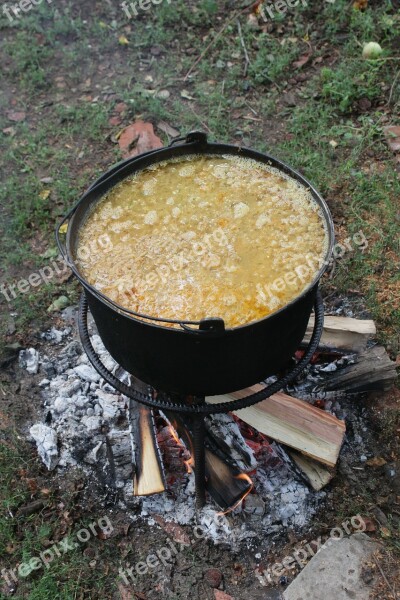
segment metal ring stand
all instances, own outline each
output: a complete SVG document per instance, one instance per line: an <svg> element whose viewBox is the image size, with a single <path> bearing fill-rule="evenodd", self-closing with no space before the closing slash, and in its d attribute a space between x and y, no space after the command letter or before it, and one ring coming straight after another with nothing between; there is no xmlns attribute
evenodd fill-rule
<svg viewBox="0 0 400 600"><path fill-rule="evenodd" d="M206 404L204 398L198 398L196 403L189 403L184 397L177 401L173 400L167 394L155 391L150 385L148 396L132 386L129 386L122 382L109 371L100 360L92 345L88 329L88 304L86 296L82 293L79 309L78 322L79 331L83 347L92 365L105 381L121 393L138 402L154 408L185 413L194 416L194 437L193 442L194 448L196 495L196 508L201 509L205 503L205 463L204 440L205 429L204 418L208 415L240 410L258 403L276 393L294 380L308 364L317 348L322 334L324 315L323 301L319 290L314 305L315 316L314 329L308 346L302 359L284 376L272 384L260 391L241 399L217 404Z"/></svg>

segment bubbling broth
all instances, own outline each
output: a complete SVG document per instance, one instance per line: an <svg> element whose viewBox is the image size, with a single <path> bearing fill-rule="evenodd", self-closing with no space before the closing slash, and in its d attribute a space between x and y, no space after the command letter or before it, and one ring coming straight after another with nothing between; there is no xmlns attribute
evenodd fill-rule
<svg viewBox="0 0 400 600"><path fill-rule="evenodd" d="M137 173L114 187L94 206L80 232L76 260L78 268L88 282L119 305L144 315L168 319L197 321L207 317L222 317L227 327L239 326L262 318L286 305L297 296L312 282L323 262L327 247L327 230L320 209L308 189L276 169L252 159L229 156L190 156L156 164Z"/></svg>

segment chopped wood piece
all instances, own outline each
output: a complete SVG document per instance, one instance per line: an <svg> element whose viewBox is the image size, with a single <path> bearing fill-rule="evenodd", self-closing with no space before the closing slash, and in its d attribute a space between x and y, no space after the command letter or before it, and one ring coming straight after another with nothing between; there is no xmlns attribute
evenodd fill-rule
<svg viewBox="0 0 400 600"><path fill-rule="evenodd" d="M155 431L152 412L147 406L138 403L131 399L129 402L129 417L132 445L132 453L134 457L134 473L133 492L135 496L149 495L156 493L162 493L165 489L165 482L162 464L160 459L160 455L155 436ZM147 385L132 376L135 386L143 392L147 394Z"/></svg>
<svg viewBox="0 0 400 600"><path fill-rule="evenodd" d="M360 351L366 348L368 340L373 339L376 334L376 329L374 321L370 320L363 320L345 317L331 316L325 316L323 331L319 346L337 349L342 349ZM311 315L303 342L309 343L314 326L314 315Z"/></svg>
<svg viewBox="0 0 400 600"><path fill-rule="evenodd" d="M320 464L314 460L294 450L288 450L288 454L292 459L307 481L315 491L319 491L329 483L333 477L334 473L333 471Z"/></svg>
<svg viewBox="0 0 400 600"><path fill-rule="evenodd" d="M392 387L397 379L396 362L392 361L383 347L378 345L367 349L361 353L356 357L356 362L334 372L326 374L326 380L323 386L324 390L340 390L350 393L357 393L371 391L387 391Z"/></svg>
<svg viewBox="0 0 400 600"><path fill-rule="evenodd" d="M333 467L336 463L342 445L346 429L345 423L328 413L311 405L306 402L282 393L278 393L251 407L239 410L234 413L241 419L262 433L323 463ZM215 403L230 401L248 396L265 388L266 384L257 384L248 388L227 395L207 397L206 402Z"/></svg>

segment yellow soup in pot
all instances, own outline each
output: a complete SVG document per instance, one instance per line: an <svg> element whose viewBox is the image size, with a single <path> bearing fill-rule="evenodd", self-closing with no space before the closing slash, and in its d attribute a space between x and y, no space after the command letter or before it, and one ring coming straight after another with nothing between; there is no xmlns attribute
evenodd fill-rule
<svg viewBox="0 0 400 600"><path fill-rule="evenodd" d="M76 261L79 269L89 283L121 306L142 314L169 319L197 321L206 317L222 317L227 327L239 326L264 317L284 306L296 297L312 282L323 262L327 247L327 230L320 209L308 189L277 169L251 159L231 156L191 156L155 164L139 172L117 185L94 206L80 232Z"/></svg>

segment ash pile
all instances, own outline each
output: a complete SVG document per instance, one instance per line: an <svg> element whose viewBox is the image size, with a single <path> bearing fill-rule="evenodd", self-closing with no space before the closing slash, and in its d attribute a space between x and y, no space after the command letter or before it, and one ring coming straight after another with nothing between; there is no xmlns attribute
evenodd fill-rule
<svg viewBox="0 0 400 600"><path fill-rule="evenodd" d="M208 474L207 482L208 502L202 513L196 515L194 496L195 489L190 444L183 442L179 427L170 415L147 409L144 421L153 437L151 448L144 453L136 426L140 416L140 407L106 383L90 364L78 338L76 325L59 330L53 329L43 334L44 342L40 354L32 348L20 352L20 365L38 381L42 391L43 409L36 423L29 426L30 436L47 468L62 473L72 469L82 469L88 480L95 480L105 490L105 496L127 511L133 521L144 517L150 524L159 518L180 524L204 523L207 537L217 543L237 547L244 544L253 549L259 546L260 532L266 543L277 538L288 529L300 530L307 526L325 498L324 488L332 478L340 450L346 444L344 418L351 420L359 435L363 425L349 413L347 400L355 394L390 385L396 375L393 364L380 348L370 343L371 334L366 335L361 348L359 336L357 352L340 349L318 352L313 362L291 388L266 405L241 411L208 417L206 443ZM105 366L120 379L129 384L129 375L119 367L105 349L92 321L90 327L92 345ZM319 439L320 433L304 430L308 410L326 430L326 439ZM382 369L366 382L365 375L378 353ZM368 448L362 448L362 453L368 456Z"/></svg>

